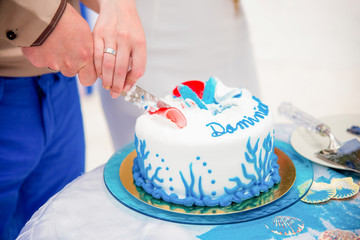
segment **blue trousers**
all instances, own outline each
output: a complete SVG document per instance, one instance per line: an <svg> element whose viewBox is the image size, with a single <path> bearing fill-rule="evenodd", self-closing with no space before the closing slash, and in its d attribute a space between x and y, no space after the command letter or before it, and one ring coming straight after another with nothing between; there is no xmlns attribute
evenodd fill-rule
<svg viewBox="0 0 360 240"><path fill-rule="evenodd" d="M48 199L60 190L67 184L84 172L85 160L85 152L84 135L81 111L76 79L66 77L59 73L55 73L34 77L24 77L18 78L0 77L0 239L15 239L26 222L38 208L42 206Z"/></svg>

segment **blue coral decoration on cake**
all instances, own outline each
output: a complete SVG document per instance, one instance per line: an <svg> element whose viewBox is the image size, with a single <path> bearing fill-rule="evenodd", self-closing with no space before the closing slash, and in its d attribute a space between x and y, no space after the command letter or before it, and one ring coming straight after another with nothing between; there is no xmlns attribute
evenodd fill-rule
<svg viewBox="0 0 360 240"><path fill-rule="evenodd" d="M203 187L203 180L202 176L195 176L193 169L193 162L199 161L200 157L198 157L191 162L188 169L182 171L189 171L189 175L179 170L179 176L172 176L170 181L176 178L180 178L187 197L180 199L176 193L168 194L156 183L161 183L165 180L160 178L161 172L169 169L159 167L154 171L152 176L148 173L151 169L151 163L146 166L145 162L151 152L146 150L146 141L138 139L135 135L135 145L138 156L134 159L133 174L136 185L142 187L146 193L150 194L155 198L164 200L168 202L189 206L214 206L219 205L224 207L229 206L232 202L239 203L252 197L257 196L261 193L267 191L276 184L280 182L279 167L277 163L277 157L273 151L273 146L274 138L269 133L266 138L261 141L258 138L252 146L250 137L248 141L245 157L247 162L254 165L255 173L248 173L244 165L242 167L243 177L249 181L241 181L239 177L235 176L228 179L229 187L223 187L225 192L222 196L216 196L217 193L212 190L210 195L205 194ZM262 142L262 148L258 150L260 142ZM203 162L202 166L206 167L206 162ZM214 184L216 180L212 180L211 183ZM230 187L235 183L236 187ZM263 148L266 152L261 152ZM185 176L190 176L187 180ZM211 173L210 168L208 173Z"/></svg>
<svg viewBox="0 0 360 240"><path fill-rule="evenodd" d="M265 192L275 184L280 182L281 178L278 172L279 166L277 163L277 157L272 150L273 139L270 134L266 137L263 142L263 147L265 150L265 154L262 160L262 148L257 156L259 140L259 138L253 148L251 145L250 137L247 144L247 151L245 154L246 161L251 164L253 164L257 175L247 173L246 167L242 163L242 170L244 175L251 183L245 184L238 178L240 177L231 178L228 180L236 182L236 187L230 189L225 187L225 192L229 194L229 195L234 194L233 201L239 203L252 197L260 195L261 192ZM250 187L248 186L253 186L248 190L242 190Z"/></svg>
<svg viewBox="0 0 360 240"><path fill-rule="evenodd" d="M156 184L156 181L161 182L165 181L157 176L161 168L159 167L156 169L154 174L150 177L148 172L152 169L151 164L145 167L144 163L145 159L147 159L150 152L146 150L146 142L143 140L139 140L135 135L135 144L137 151L137 157L134 159L133 172L136 185L140 185L147 189L159 188L160 186ZM145 182L144 179L148 179L149 181L150 182Z"/></svg>

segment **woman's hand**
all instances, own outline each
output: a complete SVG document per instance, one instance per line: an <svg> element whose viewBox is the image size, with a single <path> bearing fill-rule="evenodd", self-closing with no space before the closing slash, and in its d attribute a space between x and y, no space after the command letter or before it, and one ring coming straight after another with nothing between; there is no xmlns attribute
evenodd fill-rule
<svg viewBox="0 0 360 240"><path fill-rule="evenodd" d="M47 67L56 71L60 71L66 76L75 76L78 72L80 82L85 86L90 86L96 81L97 77L93 60L93 41L90 28L86 21L82 18L70 4L67 4L65 11L54 29L41 46L31 47L23 47L22 49L23 53L35 67Z"/></svg>
<svg viewBox="0 0 360 240"><path fill-rule="evenodd" d="M94 62L97 74L103 81L103 88L110 89L110 93L113 98L118 97L122 91L128 91L145 72L146 58L146 48L145 35L139 18L134 0L111 0L100 2L99 15L93 30L94 48ZM114 50L114 54L107 52L103 52L107 49Z"/></svg>

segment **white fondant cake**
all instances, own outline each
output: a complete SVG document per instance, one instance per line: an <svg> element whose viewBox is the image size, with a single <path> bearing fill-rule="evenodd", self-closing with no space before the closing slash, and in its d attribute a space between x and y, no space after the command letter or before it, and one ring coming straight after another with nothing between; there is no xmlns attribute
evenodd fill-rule
<svg viewBox="0 0 360 240"><path fill-rule="evenodd" d="M193 81L188 82L178 86L174 92L176 96L167 96L163 99L172 106L178 108L186 119L186 126L181 128L172 121L179 122L179 117L170 117L173 121L157 114L144 114L137 119L135 130L135 147L138 155L134 160L133 174L136 185L141 187L155 198L161 198L165 201L188 206L196 205L201 206L227 206L234 202L238 203L267 191L275 184L280 182L280 177L278 171L277 157L274 153L274 126L269 108L247 90L242 88L228 88L216 78L210 78L205 84Z"/></svg>

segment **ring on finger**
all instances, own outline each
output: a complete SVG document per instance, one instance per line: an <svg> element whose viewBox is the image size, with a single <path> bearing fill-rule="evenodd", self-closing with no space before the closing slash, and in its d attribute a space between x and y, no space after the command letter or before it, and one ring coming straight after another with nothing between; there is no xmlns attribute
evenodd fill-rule
<svg viewBox="0 0 360 240"><path fill-rule="evenodd" d="M112 54L112 55L116 56L116 50L115 50L111 48L105 48L103 52L106 53Z"/></svg>

